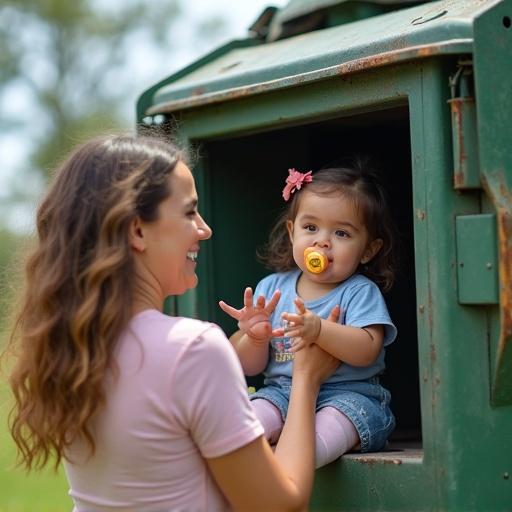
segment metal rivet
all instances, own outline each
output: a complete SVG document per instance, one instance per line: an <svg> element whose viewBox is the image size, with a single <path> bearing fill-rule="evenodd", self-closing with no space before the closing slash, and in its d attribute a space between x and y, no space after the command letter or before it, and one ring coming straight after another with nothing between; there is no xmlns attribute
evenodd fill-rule
<svg viewBox="0 0 512 512"><path fill-rule="evenodd" d="M493 266L492 263L488 262L486 265L486 268L490 270L490 268L491 270Z"/></svg>
<svg viewBox="0 0 512 512"><path fill-rule="evenodd" d="M425 308L424 309L424 305L420 305L419 308L418 307L420 313L423 313Z"/></svg>
<svg viewBox="0 0 512 512"><path fill-rule="evenodd" d="M425 218L425 212L422 210L418 209L417 212L417 216L419 220L424 220Z"/></svg>
<svg viewBox="0 0 512 512"><path fill-rule="evenodd" d="M504 472L503 474L503 478L506 480L508 480L510 475L509 474L508 472Z"/></svg>

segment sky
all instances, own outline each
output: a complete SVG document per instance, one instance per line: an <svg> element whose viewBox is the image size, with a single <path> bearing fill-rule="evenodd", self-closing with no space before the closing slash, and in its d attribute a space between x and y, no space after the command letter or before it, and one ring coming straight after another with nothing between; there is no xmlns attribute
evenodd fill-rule
<svg viewBox="0 0 512 512"><path fill-rule="evenodd" d="M166 63L166 68L152 57L151 49L142 41L134 41L130 68L130 74L137 77L137 85L133 98L127 98L126 109L128 118L133 115L136 97L146 88L225 43L234 39L246 37L248 28L268 6L283 7L289 0L244 0L237 2L230 0L189 0L183 2L184 16L178 28L177 43L171 64ZM20 181L24 178L20 171L26 164L24 157L28 152L31 142L36 135L38 126L44 126L44 120L35 118L30 123L32 131L16 132L0 132L0 217L0 223L8 226L15 231L26 232L32 229L35 205L44 188L44 182L31 179L29 183L21 183L26 195L34 199L6 207L7 201L12 195L14 188L20 188ZM26 119L35 110L31 104L29 91L17 86L0 99L0 109L16 118ZM226 21L226 30L206 42L196 41L188 28L195 20L205 17L209 12L213 15L220 13ZM98 3L105 2L109 5L118 0L97 0Z"/></svg>

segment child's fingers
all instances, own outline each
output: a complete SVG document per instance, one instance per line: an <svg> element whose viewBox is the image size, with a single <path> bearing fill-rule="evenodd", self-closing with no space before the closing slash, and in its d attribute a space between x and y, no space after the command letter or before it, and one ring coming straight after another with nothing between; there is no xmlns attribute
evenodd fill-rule
<svg viewBox="0 0 512 512"><path fill-rule="evenodd" d="M301 325L304 323L304 319L302 315L295 314L291 313L282 313L281 318L286 321L295 324Z"/></svg>
<svg viewBox="0 0 512 512"><path fill-rule="evenodd" d="M292 345L290 349L290 352L294 353L300 350L306 346L307 345L305 341L302 338L298 337L300 338L295 338L294 343L293 341Z"/></svg>
<svg viewBox="0 0 512 512"><path fill-rule="evenodd" d="M272 337L284 337L285 335L285 329L283 328L276 328L271 332Z"/></svg>
<svg viewBox="0 0 512 512"><path fill-rule="evenodd" d="M253 306L253 295L252 288L248 287L247 287L244 292L243 302L245 307L248 308Z"/></svg>
<svg viewBox="0 0 512 512"><path fill-rule="evenodd" d="M339 305L335 305L337 306L334 306L329 315L327 319L329 321L334 322L338 322L341 313L341 309Z"/></svg>
<svg viewBox="0 0 512 512"><path fill-rule="evenodd" d="M303 301L298 297L297 296L294 300L294 302L296 306L297 311L301 314L305 314L306 312L306 308Z"/></svg>
<svg viewBox="0 0 512 512"><path fill-rule="evenodd" d="M227 304L223 301L219 301L219 305L222 310L226 313L232 317L237 320L239 320L241 315L241 311L236 309L233 307Z"/></svg>
<svg viewBox="0 0 512 512"><path fill-rule="evenodd" d="M292 330L287 330L285 331L285 335L290 338L301 337L303 333L302 329L294 328L290 329Z"/></svg>
<svg viewBox="0 0 512 512"><path fill-rule="evenodd" d="M268 303L265 308L265 312L269 314L271 314L274 310L280 298L281 294L280 290L276 290Z"/></svg>
<svg viewBox="0 0 512 512"><path fill-rule="evenodd" d="M265 306L265 297L261 295L257 298L256 302L256 306L261 309L263 309Z"/></svg>

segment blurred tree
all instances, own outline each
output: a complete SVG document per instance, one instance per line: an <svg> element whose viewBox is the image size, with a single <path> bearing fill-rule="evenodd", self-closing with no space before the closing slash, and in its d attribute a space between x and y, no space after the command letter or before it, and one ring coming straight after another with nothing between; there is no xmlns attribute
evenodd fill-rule
<svg viewBox="0 0 512 512"><path fill-rule="evenodd" d="M0 100L3 92L29 89L36 111L28 113L23 119L9 119L0 115L0 128L4 130L29 127L36 138L28 168L38 171L50 169L69 148L92 133L131 125L133 119L128 120L126 102L128 97L134 109L135 95L143 87L126 64L134 59L131 54L142 46L150 48L168 59L162 66L162 74L168 71L172 49L178 45L174 30L179 24L182 12L180 0L0 0ZM199 41L223 31L223 20L209 18L188 29L197 31Z"/></svg>
<svg viewBox="0 0 512 512"><path fill-rule="evenodd" d="M5 325L6 316L10 309L9 304L12 299L14 292L14 283L17 282L19 275L19 265L15 266L14 265L18 251L26 239L22 236L0 228L0 351L3 344L2 336Z"/></svg>

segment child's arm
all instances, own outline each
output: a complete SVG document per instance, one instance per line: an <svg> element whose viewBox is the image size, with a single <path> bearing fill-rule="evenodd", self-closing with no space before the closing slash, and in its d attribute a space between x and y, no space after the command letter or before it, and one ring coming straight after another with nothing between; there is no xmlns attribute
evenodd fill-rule
<svg viewBox="0 0 512 512"><path fill-rule="evenodd" d="M254 306L252 289L249 287L244 290L244 307L238 310L222 301L218 302L221 309L238 321L239 330L232 335L230 340L236 351L245 374L249 376L256 375L263 371L268 361L269 342L273 334L270 318L280 298L280 292L276 290L267 304L264 296L259 296Z"/></svg>
<svg viewBox="0 0 512 512"><path fill-rule="evenodd" d="M239 358L245 375L250 376L258 375L260 373L264 370L268 362L269 344L270 337L267 339L255 339L240 330L234 333L229 339L235 350Z"/></svg>
<svg viewBox="0 0 512 512"><path fill-rule="evenodd" d="M355 366L367 366L373 363L378 356L382 347L384 332L383 326L379 324L371 325L361 328L337 324L321 318L305 308L303 301L297 297L295 301L298 314L283 313L283 319L294 324L286 334L296 339L291 350L295 352L307 345L314 343L333 356L342 361Z"/></svg>

